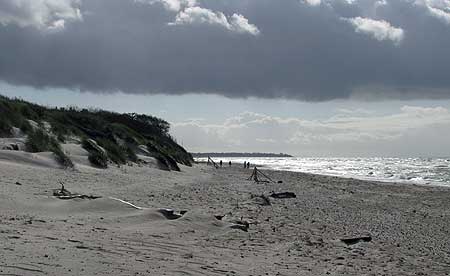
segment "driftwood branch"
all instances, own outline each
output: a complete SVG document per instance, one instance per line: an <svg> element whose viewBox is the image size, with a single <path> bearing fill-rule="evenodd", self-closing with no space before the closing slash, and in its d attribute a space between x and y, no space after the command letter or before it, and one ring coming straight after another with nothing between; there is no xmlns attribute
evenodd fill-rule
<svg viewBox="0 0 450 276"><path fill-rule="evenodd" d="M266 182L271 182L275 183L272 179L262 172L255 167L253 171L252 170L252 175L247 179L249 180L253 180L258 183L263 182L268 183ZM260 174L266 180L261 180L259 176Z"/></svg>
<svg viewBox="0 0 450 276"><path fill-rule="evenodd" d="M207 166L208 165L211 163L217 170L219 167L216 163L212 158L208 156Z"/></svg>

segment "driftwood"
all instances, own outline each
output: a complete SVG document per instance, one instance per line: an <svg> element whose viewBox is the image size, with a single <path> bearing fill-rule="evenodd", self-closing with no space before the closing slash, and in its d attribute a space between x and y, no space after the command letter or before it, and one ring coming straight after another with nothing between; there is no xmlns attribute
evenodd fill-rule
<svg viewBox="0 0 450 276"><path fill-rule="evenodd" d="M271 193L270 197L278 199L295 198L296 198L296 194L292 192L286 192L276 193L272 192L272 195Z"/></svg>
<svg viewBox="0 0 450 276"><path fill-rule="evenodd" d="M62 196L57 196L58 198L63 200L72 199L77 199L75 198L84 199L97 199L102 197L100 196L87 195L77 194L72 194L74 195Z"/></svg>
<svg viewBox="0 0 450 276"><path fill-rule="evenodd" d="M356 244L360 242L370 242L372 241L372 237L370 236L361 236L363 237L347 238L339 239L347 245L352 245Z"/></svg>
<svg viewBox="0 0 450 276"><path fill-rule="evenodd" d="M209 157L208 155L208 159L207 164L208 165L211 163L217 170L219 167L214 161L211 157Z"/></svg>
<svg viewBox="0 0 450 276"><path fill-rule="evenodd" d="M268 182L276 183L272 179L265 174L259 170L258 170L256 166L255 165L253 172L252 170L252 175L246 180L252 180L258 183L270 183ZM263 180L259 179L262 178L261 177L265 179Z"/></svg>
<svg viewBox="0 0 450 276"><path fill-rule="evenodd" d="M228 220L228 222L232 224L228 226L228 227L232 229L236 229L241 230L245 232L249 232L248 231L250 224L249 222L242 219L242 218L240 219ZM215 219L216 219L220 221L224 221L224 218L228 215L214 215Z"/></svg>
<svg viewBox="0 0 450 276"><path fill-rule="evenodd" d="M217 220L221 220L226 216L224 215L214 215L214 216Z"/></svg>
<svg viewBox="0 0 450 276"><path fill-rule="evenodd" d="M53 196L54 196L60 199L65 200L75 199L79 198L80 199L97 199L102 197L100 196L87 195L79 194L74 194L69 191L66 188L65 190L64 184L61 183L61 189L57 189L53 190Z"/></svg>
<svg viewBox="0 0 450 276"><path fill-rule="evenodd" d="M59 197L62 196L71 196L72 194L71 192L66 189L65 190L64 184L61 183L61 189L57 189L53 190L53 196Z"/></svg>
<svg viewBox="0 0 450 276"><path fill-rule="evenodd" d="M236 229L241 230L245 232L248 232L249 227L250 223L246 221L242 220L237 220L229 227L232 229Z"/></svg>

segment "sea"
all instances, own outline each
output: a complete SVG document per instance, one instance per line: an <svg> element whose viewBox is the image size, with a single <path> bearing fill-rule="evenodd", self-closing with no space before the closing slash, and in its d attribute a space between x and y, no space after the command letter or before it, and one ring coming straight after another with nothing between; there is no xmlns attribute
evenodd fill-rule
<svg viewBox="0 0 450 276"><path fill-rule="evenodd" d="M254 157L249 158L243 157L218 157L212 159L218 162L222 159L224 166L228 166L228 162L237 163L249 162L253 165L266 169L310 173L324 175L388 182L393 182L430 185L450 186L450 158L367 158L303 157L266 157L262 158ZM202 161L206 162L208 158L196 158L196 161Z"/></svg>

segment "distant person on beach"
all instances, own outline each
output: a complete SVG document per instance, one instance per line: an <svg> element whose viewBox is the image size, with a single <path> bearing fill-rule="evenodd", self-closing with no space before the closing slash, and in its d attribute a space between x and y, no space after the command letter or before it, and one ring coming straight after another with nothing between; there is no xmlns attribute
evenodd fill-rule
<svg viewBox="0 0 450 276"><path fill-rule="evenodd" d="M231 167L232 163L233 162L229 161L229 167Z"/></svg>
<svg viewBox="0 0 450 276"><path fill-rule="evenodd" d="M246 161L244 161L244 170L246 167Z"/></svg>
<svg viewBox="0 0 450 276"><path fill-rule="evenodd" d="M250 167L250 162L247 162L247 169L251 168Z"/></svg>
<svg viewBox="0 0 450 276"><path fill-rule="evenodd" d="M223 164L221 159L220 162L220 167L222 167L222 163Z"/></svg>

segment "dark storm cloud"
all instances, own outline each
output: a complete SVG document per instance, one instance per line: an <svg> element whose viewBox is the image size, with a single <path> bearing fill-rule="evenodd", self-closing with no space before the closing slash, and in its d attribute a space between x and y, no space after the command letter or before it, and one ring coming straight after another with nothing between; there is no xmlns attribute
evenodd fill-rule
<svg viewBox="0 0 450 276"><path fill-rule="evenodd" d="M0 79L13 84L39 87L60 87L98 92L146 93L151 94L215 93L230 97L292 98L311 101L317 101L353 97L368 98L450 98L450 22L446 23L444 2L432 6L445 14L434 13L428 1L353 1L321 1L320 5L310 6L307 1L241 0L202 1L158 0L64 0L65 5L58 5L59 13L41 12L41 21L26 15L36 10L22 11L23 7L10 8L0 4Z"/></svg>

